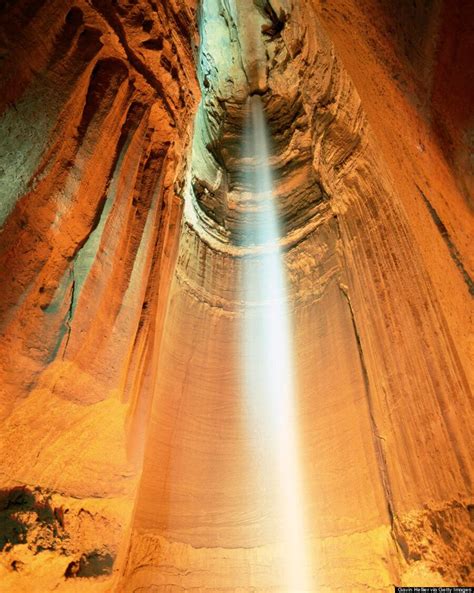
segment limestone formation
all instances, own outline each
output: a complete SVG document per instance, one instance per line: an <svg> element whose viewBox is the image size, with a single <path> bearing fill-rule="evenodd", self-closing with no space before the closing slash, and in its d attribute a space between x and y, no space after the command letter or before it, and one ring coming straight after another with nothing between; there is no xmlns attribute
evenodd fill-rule
<svg viewBox="0 0 474 593"><path fill-rule="evenodd" d="M0 593L92 592L284 593L280 567L290 552L273 535L282 511L270 494L260 431L248 431L242 404L242 328L247 295L243 280L248 264L258 273L265 268L264 250L248 237L247 226L265 211L264 199L251 191L247 174L256 165L244 148L250 96L260 96L270 131L270 168L281 221L281 247L289 294L297 384L296 415L303 483L301 506L314 593L393 591L393 585L474 585L473 560L472 259L472 79L469 75L472 10L469 2L364 0L87 0L19 0L5 3L1 10L0 185L0 374Z"/></svg>

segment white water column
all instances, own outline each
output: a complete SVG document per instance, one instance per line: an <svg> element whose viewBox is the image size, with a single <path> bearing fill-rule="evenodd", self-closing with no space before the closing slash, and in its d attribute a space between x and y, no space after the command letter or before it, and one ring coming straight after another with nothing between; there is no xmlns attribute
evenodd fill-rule
<svg viewBox="0 0 474 593"><path fill-rule="evenodd" d="M268 516L261 521L271 525L270 537L276 542L274 564L276 584L279 589L291 593L315 591L310 574L310 560L307 552L305 519L303 513L304 497L296 413L296 386L293 353L293 331L283 254L280 246L281 228L277 206L272 191L272 178L269 163L269 135L261 97L255 95L249 98L249 112L244 133L243 160L245 169L244 184L250 192L248 200L252 207L246 223L244 242L250 252L242 258L244 298L243 309L244 328L242 338L242 354L244 378L244 412L252 440L258 443L257 450L250 453L256 456L259 476L251 476L260 486L261 495L268 504Z"/></svg>

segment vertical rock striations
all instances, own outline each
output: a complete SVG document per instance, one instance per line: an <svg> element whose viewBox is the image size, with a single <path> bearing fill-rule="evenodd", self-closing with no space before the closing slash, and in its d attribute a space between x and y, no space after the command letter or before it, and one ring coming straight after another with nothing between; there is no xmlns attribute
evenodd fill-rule
<svg viewBox="0 0 474 593"><path fill-rule="evenodd" d="M363 16L352 33L330 36L331 24L345 11L293 2L237 3L247 14L247 27L240 27L237 5L211 1L204 3L200 71L203 99L197 118L187 207L160 362L162 381L154 407L123 587L127 590L153 585L159 589L281 591L274 558L279 558L278 544L268 540L268 521L275 521L278 509L269 508L260 481L258 438L246 434L238 401L242 389L239 350L242 321L242 257L258 257L258 251L245 243L244 221L254 216L258 205L245 195L244 162L240 155L247 94L261 93L272 134L273 152L270 161L282 220L294 318L300 416L307 493L306 512L315 590L391 590L391 584L461 584L472 579L466 561L472 540L467 522L472 501L472 441L467 332L470 306L466 242L469 212L450 162L424 110L412 105L407 88L399 88L384 60L396 47L380 48L368 58L357 45L368 23ZM435 206L427 207L422 188L429 184L453 198L458 209L440 235ZM253 39L257 33L250 23L264 31L265 74L252 68L252 55L263 50ZM427 156L415 167L417 144L410 145L416 128ZM409 84L418 89L423 81L399 64ZM448 541L456 541L447 564L441 563ZM239 58L244 47L251 48L249 59ZM344 56L354 50L347 67ZM370 78L380 76L380 88ZM455 245L457 262L449 246Z"/></svg>
<svg viewBox="0 0 474 593"><path fill-rule="evenodd" d="M2 61L1 148L2 164L0 260L2 275L0 299L2 396L0 400L2 479L6 502L1 511L21 523L23 536L2 543L1 591L48 591L81 578L80 591L93 587L95 575L106 588L131 509L148 409L156 380L154 368L182 207L180 188L192 117L198 97L193 52L198 37L194 2L153 3L79 2L73 4L51 1L7 3L2 9ZM47 544L39 544L23 515L37 512L13 494L23 488L21 496L42 507L45 496L54 512L60 508L61 521L41 522L43 533L54 532Z"/></svg>

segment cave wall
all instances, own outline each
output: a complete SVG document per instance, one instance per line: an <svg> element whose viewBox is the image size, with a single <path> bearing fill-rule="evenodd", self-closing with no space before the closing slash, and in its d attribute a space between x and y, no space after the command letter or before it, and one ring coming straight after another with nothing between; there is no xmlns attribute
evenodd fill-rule
<svg viewBox="0 0 474 593"><path fill-rule="evenodd" d="M358 21L345 16L353 7L314 7L322 21L313 20L308 5L273 2L263 49L251 40L251 26L239 29L239 11L213 1L201 57L203 106L198 113L191 176L191 192L172 294L161 362L163 380L154 410L123 585L127 589L148 586L207 590L211 581L213 590L280 590L274 557L281 553L265 539L265 519L275 518L257 480L258 443L244 438L236 395L240 390L238 356L239 327L242 323L238 223L234 195L238 190L238 129L243 98L249 92L269 93L265 105L276 146L274 181L285 225L286 263L295 318L297 374L300 382L300 427L304 441L311 556L315 571L315 590L390 590L391 583L438 585L469 582L470 510L472 491L469 367L469 260L466 241L472 221L455 165L430 121L426 106L417 105L392 73L400 69L421 95L423 80L390 61L399 49L398 37L386 50L372 43L370 61L357 45L370 25L362 9ZM425 194L432 183L441 204L444 192L462 213L458 224L447 215L445 224ZM267 59L267 72L254 69L255 60L238 60L239 48L247 46ZM251 561L253 547L260 569L251 574L244 569ZM238 4L251 21L260 19L247 3ZM381 4L374 6L387 21L395 17ZM217 418L217 431L208 426L209 418ZM243 466L248 469L244 483L239 482ZM458 228L455 237L442 224ZM422 144L412 141L415 132L422 136ZM380 45L386 33L375 30ZM328 32L334 20L334 43Z"/></svg>
<svg viewBox="0 0 474 593"><path fill-rule="evenodd" d="M71 4L58 1L5 3L2 9L2 59L1 134L2 176L0 253L2 276L1 304L1 387L2 529L4 535L0 582L1 591L46 591L58 586L104 590L129 519L139 468L147 413L156 381L155 366L171 271L175 254L182 207L180 188L185 149L190 139L193 112L199 98L193 54L198 38L194 2L116 3L98 1ZM52 507L47 519L34 519L44 505ZM91 577L74 584L76 575Z"/></svg>
<svg viewBox="0 0 474 593"><path fill-rule="evenodd" d="M274 180L285 226L284 251L294 315L300 422L307 492L305 507L317 591L390 591L392 583L411 585L471 584L472 444L472 328L471 181L468 156L472 127L469 110L467 3L401 2L398 10L384 0L233 2L209 0L201 5L201 45L198 53L197 7L192 1L116 3L98 1L66 7L59 2L11 3L3 8L2 102L4 192L0 204L4 225L0 235L2 348L2 511L9 529L16 520L24 537L10 536L1 556L2 590L106 590L279 591L273 560L286 553L264 535L277 510L269 508L257 478L258 444L245 436L240 425L238 343L242 312L242 248L239 244L237 147L244 99L250 91L262 94L275 142ZM189 151L193 114L197 111L192 158ZM204 96L199 110L196 73Z"/></svg>

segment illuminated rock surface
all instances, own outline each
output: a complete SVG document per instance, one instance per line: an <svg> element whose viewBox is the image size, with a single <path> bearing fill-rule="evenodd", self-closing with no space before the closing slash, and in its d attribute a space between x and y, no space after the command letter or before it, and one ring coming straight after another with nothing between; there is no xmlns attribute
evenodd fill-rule
<svg viewBox="0 0 474 593"><path fill-rule="evenodd" d="M267 495L258 434L250 434L242 408L241 330L244 293L242 282L244 257L262 257L246 239L245 224L256 214L255 196L246 195L242 141L248 93L260 93L272 138L270 164L283 227L282 247L288 280L297 384L297 423L305 497L301 504L315 592L390 592L394 585L473 585L472 386L472 174L468 165L472 94L469 84L469 3L449 4L379 0L202 2L200 37L197 4L189 0L69 3L40 1L7 3L0 14L2 34L0 149L2 175L0 253L1 375L0 592L284 592L274 561L291 553L275 543L271 529L281 512Z"/></svg>

